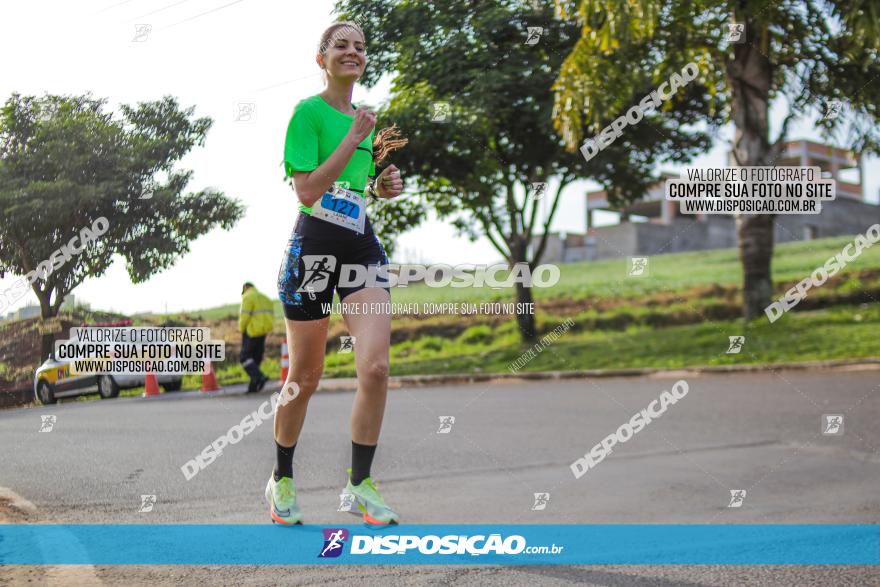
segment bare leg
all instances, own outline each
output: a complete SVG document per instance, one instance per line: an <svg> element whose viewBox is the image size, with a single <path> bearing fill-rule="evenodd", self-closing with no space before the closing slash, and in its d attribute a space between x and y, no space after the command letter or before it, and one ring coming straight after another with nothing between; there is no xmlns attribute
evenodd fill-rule
<svg viewBox="0 0 880 587"><path fill-rule="evenodd" d="M350 334L355 337L356 368L358 381L358 387L353 406L351 418L351 436L355 443L367 445L377 445L385 408L389 370L389 353L391 322L391 314L383 311L379 314L362 312L343 315ZM388 292L380 288L366 288L349 295L343 301L347 304L385 304L391 300Z"/></svg>
<svg viewBox="0 0 880 587"><path fill-rule="evenodd" d="M283 446L288 447L294 445L298 440L305 418L309 399L317 388L323 370L326 341L329 321L329 317L320 320L308 321L298 321L286 320L287 337L290 360L290 369L285 383L295 382L299 387L299 393L296 398L285 405L278 405L274 423L274 433L276 441Z"/></svg>

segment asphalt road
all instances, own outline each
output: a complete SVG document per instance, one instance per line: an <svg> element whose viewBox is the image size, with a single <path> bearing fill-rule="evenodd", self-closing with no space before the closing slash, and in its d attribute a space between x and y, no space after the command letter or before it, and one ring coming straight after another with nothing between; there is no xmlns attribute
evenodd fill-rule
<svg viewBox="0 0 880 587"><path fill-rule="evenodd" d="M700 375L686 372L654 377L512 382L392 390L373 471L387 499L407 523L880 523L880 370L849 367L832 370ZM151 399L129 398L0 411L0 482L37 508L26 515L7 509L9 521L72 523L270 523L261 496L274 462L271 421L265 422L188 482L179 467L267 399L269 394L207 396L184 392ZM324 567L186 566L140 567L0 568L0 584L30 583L147 585L198 581L207 584L389 584L577 584L610 586L880 584L880 571L875 567L722 566L460 567ZM294 471L307 524L352 524L353 517L336 511L349 455L348 421L353 393L324 391L313 398L303 436L297 446ZM687 380L690 393L579 480L568 466L679 379ZM844 414L843 434L822 435L822 414ZM732 489L748 491L741 508L728 508ZM533 512L534 493L550 492L547 509ZM153 512L139 513L142 494L157 495ZM39 432L43 415L56 416L52 432ZM441 416L455 417L449 433L438 433Z"/></svg>

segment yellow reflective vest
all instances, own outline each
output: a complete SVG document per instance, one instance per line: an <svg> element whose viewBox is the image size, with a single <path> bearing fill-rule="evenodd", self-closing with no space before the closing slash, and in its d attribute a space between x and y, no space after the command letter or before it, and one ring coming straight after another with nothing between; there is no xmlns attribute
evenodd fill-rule
<svg viewBox="0 0 880 587"><path fill-rule="evenodd" d="M246 333L250 337L264 336L273 330L274 310L272 301L254 287L250 287L242 295L239 324L239 328L242 333Z"/></svg>

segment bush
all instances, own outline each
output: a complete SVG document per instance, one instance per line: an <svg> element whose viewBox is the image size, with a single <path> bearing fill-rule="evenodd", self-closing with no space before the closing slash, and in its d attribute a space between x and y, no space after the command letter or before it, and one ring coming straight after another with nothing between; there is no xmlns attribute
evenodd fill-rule
<svg viewBox="0 0 880 587"><path fill-rule="evenodd" d="M420 339L416 344L420 350L439 351L443 348L445 342L441 338L434 336L425 336Z"/></svg>
<svg viewBox="0 0 880 587"><path fill-rule="evenodd" d="M487 325L477 325L467 328L458 338L459 341L466 344L490 344L495 338L491 327Z"/></svg>

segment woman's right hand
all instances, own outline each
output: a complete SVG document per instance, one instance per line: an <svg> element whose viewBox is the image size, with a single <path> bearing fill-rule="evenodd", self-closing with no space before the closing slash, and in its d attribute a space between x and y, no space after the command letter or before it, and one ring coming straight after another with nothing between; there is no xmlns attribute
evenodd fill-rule
<svg viewBox="0 0 880 587"><path fill-rule="evenodd" d="M354 119L348 133L349 138L353 141L355 145L359 145L372 131L376 124L376 114L365 108L358 108L355 112Z"/></svg>

